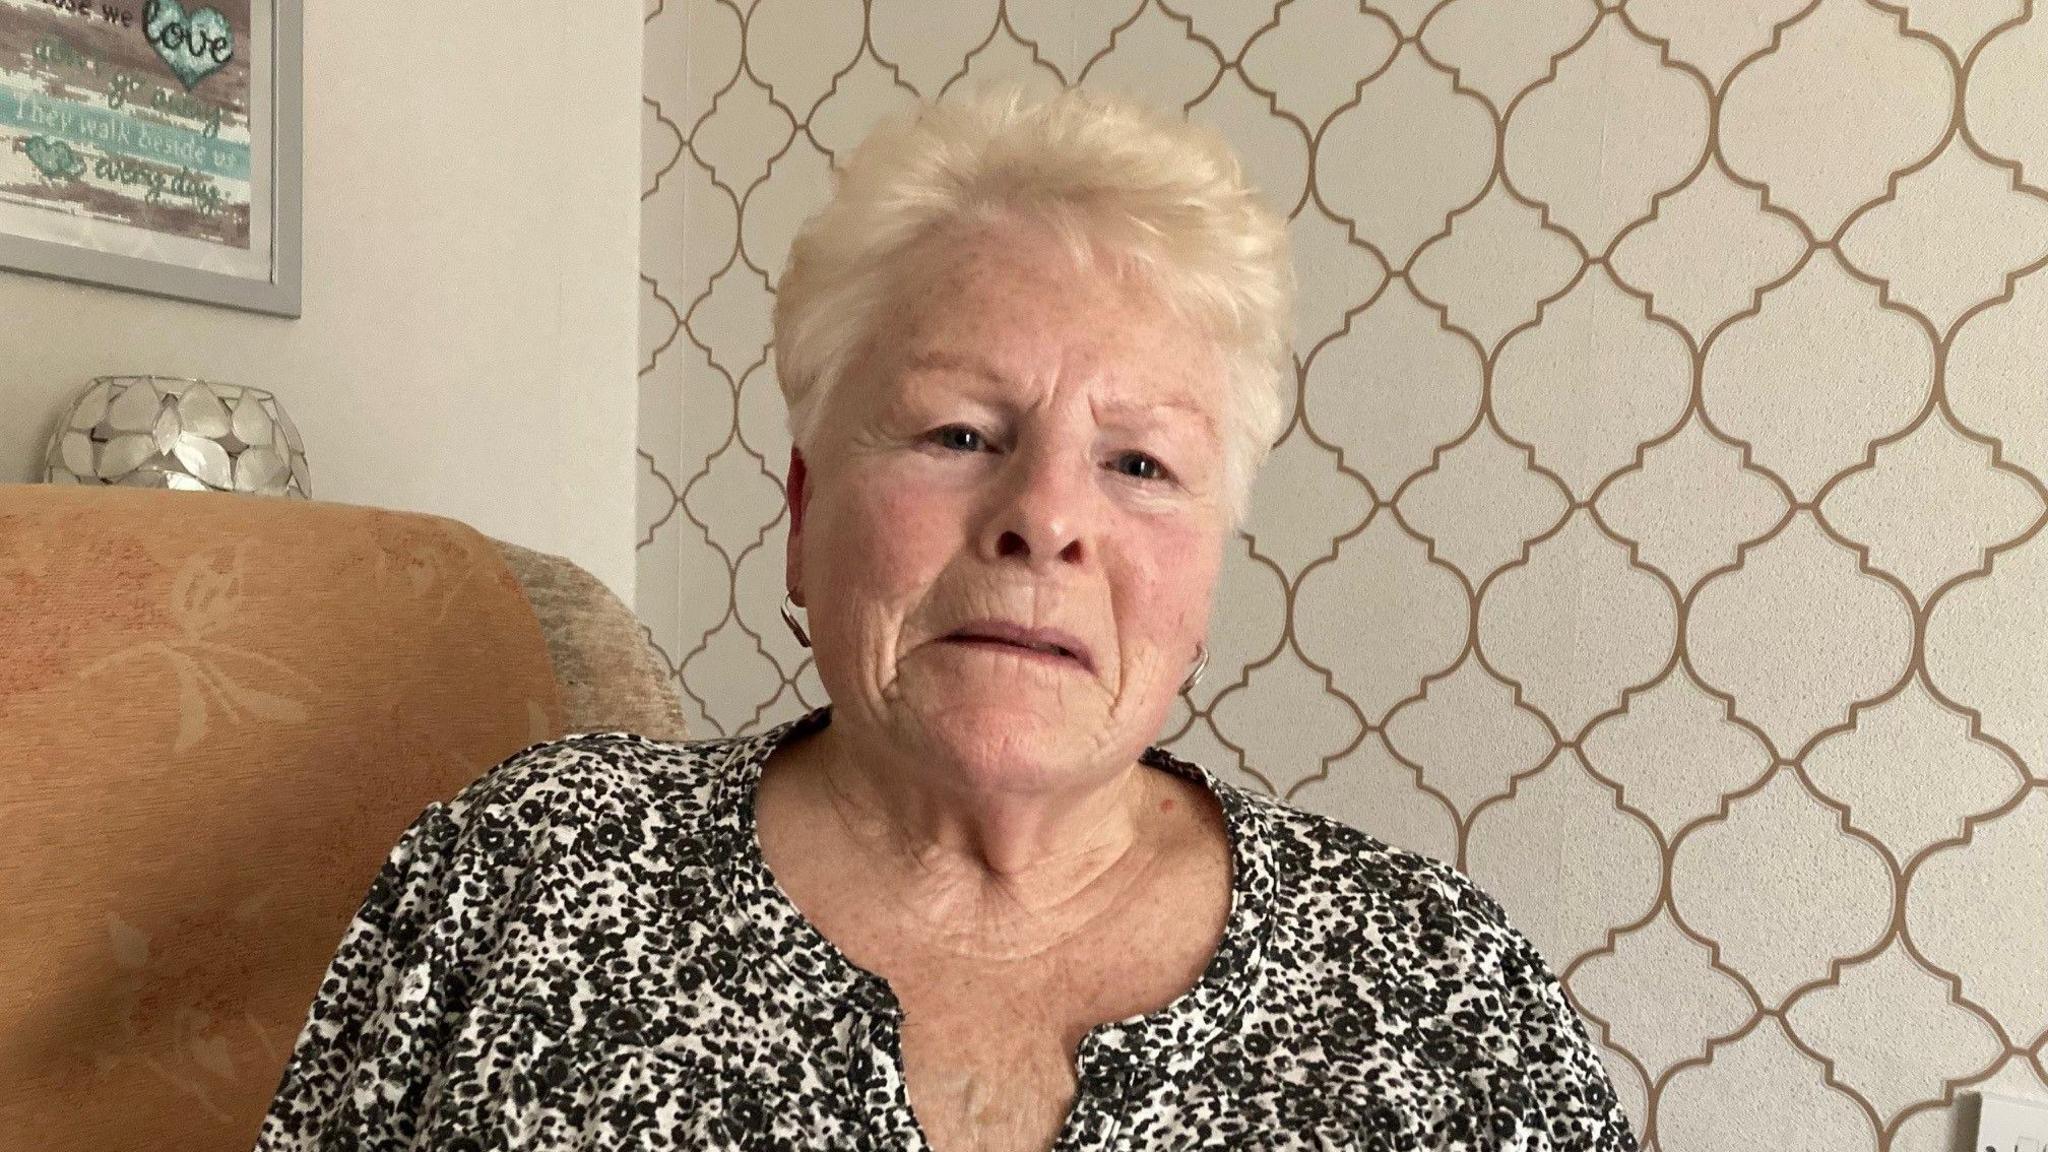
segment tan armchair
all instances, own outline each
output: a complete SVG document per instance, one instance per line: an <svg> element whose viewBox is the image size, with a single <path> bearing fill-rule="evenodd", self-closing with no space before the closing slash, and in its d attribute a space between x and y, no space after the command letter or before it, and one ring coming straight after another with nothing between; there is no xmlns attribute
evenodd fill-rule
<svg viewBox="0 0 2048 1152"><path fill-rule="evenodd" d="M684 739L682 715L665 672L634 617L590 575L564 560L491 540L453 520L377 509L211 493L0 485L0 1148L58 1152L248 1150L328 959L388 850L415 815L523 746L574 731L629 729L660 739Z"/></svg>

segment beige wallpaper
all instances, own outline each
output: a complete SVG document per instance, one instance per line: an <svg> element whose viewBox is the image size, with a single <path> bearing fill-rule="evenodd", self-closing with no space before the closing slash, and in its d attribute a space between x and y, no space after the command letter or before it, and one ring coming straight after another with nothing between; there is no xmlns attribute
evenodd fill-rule
<svg viewBox="0 0 2048 1152"><path fill-rule="evenodd" d="M1972 1086L2048 1097L2048 536L2048 115L2048 20L2026 0L1382 0L649 0L638 606L679 679L695 733L752 731L824 701L815 675L780 623L787 434L767 352L771 287L795 225L826 195L829 166L884 109L985 76L1132 88L1226 131L1293 225L1301 277L1296 418L1262 478L1253 522L1229 550L1207 677L1175 715L1166 742L1220 771L1464 868L1500 897L1566 980L1647 1146L1667 1152L1958 1150L1953 1102Z"/></svg>

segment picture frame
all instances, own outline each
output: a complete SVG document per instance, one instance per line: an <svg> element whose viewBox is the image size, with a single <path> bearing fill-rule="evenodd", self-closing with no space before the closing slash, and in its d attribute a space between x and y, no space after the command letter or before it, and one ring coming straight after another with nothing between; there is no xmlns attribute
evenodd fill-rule
<svg viewBox="0 0 2048 1152"><path fill-rule="evenodd" d="M0 269L294 318L301 312L303 90L301 0L0 0Z"/></svg>

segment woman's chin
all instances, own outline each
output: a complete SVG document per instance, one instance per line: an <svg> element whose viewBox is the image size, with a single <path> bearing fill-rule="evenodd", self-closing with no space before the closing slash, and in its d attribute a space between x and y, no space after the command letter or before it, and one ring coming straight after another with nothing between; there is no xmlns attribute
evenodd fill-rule
<svg viewBox="0 0 2048 1152"><path fill-rule="evenodd" d="M1059 696L1022 686L982 686L964 682L957 682L922 693L906 694L899 702L899 721L917 730L912 738L966 771L981 769L998 775L1072 769L1100 744L1108 718L1096 698L1070 693Z"/></svg>
<svg viewBox="0 0 2048 1152"><path fill-rule="evenodd" d="M899 666L893 693L925 716L957 711L980 714L999 713L1041 717L1051 722L1066 722L1108 708L1108 694L1092 672L1078 664L1070 668L1053 667L1054 658L1033 656L1015 659L1002 654L941 653L929 658L922 655Z"/></svg>

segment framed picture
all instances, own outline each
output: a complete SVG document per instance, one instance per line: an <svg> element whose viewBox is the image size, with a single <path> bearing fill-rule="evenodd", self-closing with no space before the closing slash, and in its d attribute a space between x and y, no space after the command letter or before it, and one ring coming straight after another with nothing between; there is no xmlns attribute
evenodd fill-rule
<svg viewBox="0 0 2048 1152"><path fill-rule="evenodd" d="M293 317L300 312L301 174L301 0L0 0L0 268Z"/></svg>

